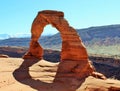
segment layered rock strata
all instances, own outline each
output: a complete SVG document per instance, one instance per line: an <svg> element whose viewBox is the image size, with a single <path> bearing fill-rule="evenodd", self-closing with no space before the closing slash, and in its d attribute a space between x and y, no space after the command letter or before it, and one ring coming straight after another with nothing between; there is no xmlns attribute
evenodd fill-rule
<svg viewBox="0 0 120 91"><path fill-rule="evenodd" d="M37 16L33 22L31 30L32 36L30 44L30 48L29 52L23 57L26 58L35 57L41 59L43 55L43 50L41 46L39 45L38 40L42 33L45 26L49 24L50 24L54 27L60 32L62 40L62 45L61 58L62 62L64 60L73 60L77 61L82 60L87 60L88 58L87 52L86 49L83 44L80 38L74 28L72 28L64 18L64 16L63 12L54 11L50 11L46 10L48 11L43 11L39 12Z"/></svg>
<svg viewBox="0 0 120 91"><path fill-rule="evenodd" d="M59 65L58 71L56 77L60 77L66 73L68 74L65 76L69 77L68 76L74 77L81 78L91 75L94 71L94 70L91 64L89 63L88 56L86 49L81 39L77 33L75 29L70 26L67 21L64 17L64 13L60 11L44 10L46 11L43 11L39 12L35 19L34 19L31 30L32 35L30 45L29 51L25 54L23 58L25 59L28 58L35 58L42 59L43 55L43 50L38 41L43 31L45 26L49 24L50 24L57 29L60 33L62 41L61 57L61 61ZM67 73L70 73L70 76L69 74Z"/></svg>

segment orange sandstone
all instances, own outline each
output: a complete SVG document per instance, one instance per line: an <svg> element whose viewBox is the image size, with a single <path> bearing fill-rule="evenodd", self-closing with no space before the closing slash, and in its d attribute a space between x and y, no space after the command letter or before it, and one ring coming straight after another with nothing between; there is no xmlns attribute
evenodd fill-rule
<svg viewBox="0 0 120 91"><path fill-rule="evenodd" d="M91 74L95 71L94 70L92 66L89 62L88 55L85 47L81 39L77 33L75 29L70 26L67 21L64 17L64 13L60 11L45 10L38 13L38 14L34 20L32 24L31 32L32 34L30 45L29 51L25 54L23 58L25 59L28 58L35 58L42 59L43 55L43 50L39 43L38 44L38 40L41 35L43 31L45 26L49 24L50 24L57 29L60 33L62 41L61 57L61 61L59 65L58 71L56 77L56 78L60 76L65 75L65 73L69 73L65 76L68 77L68 74L71 77L81 78L85 78L86 76L93 75Z"/></svg>
<svg viewBox="0 0 120 91"><path fill-rule="evenodd" d="M41 59L43 55L43 50L41 46L39 45L38 40L41 35L41 33L42 33L45 26L49 24L50 24L54 27L60 32L62 40L62 45L61 58L62 62L64 60L73 60L77 61L82 60L87 60L88 58L87 52L85 47L82 42L75 29L70 26L69 26L68 22L64 19L64 13L62 12L46 10L47 11L43 11L39 12L32 25L31 31L32 35L31 41L30 44L30 49L28 53L24 56L24 58L28 58L33 56L34 57Z"/></svg>

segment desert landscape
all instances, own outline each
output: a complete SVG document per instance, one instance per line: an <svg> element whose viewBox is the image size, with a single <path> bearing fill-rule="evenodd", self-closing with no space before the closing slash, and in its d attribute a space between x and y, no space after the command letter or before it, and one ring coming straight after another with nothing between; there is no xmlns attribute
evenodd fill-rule
<svg viewBox="0 0 120 91"><path fill-rule="evenodd" d="M91 76L87 77L84 81L83 80L81 85L81 80L73 78L67 78L61 77L60 80L54 82L55 78L55 75L57 71L58 65L60 63L55 63L49 62L45 60L36 60L38 61L32 60L24 60L20 58L0 58L0 91L119 91L120 89L120 81L114 79L110 79L104 80L98 79Z"/></svg>
<svg viewBox="0 0 120 91"><path fill-rule="evenodd" d="M88 56L87 50L82 40L74 28L69 25L67 21L64 17L64 13L60 11L46 10L44 11L40 11L33 22L31 30L31 38L29 48L16 46L12 47L8 46L1 46L0 49L0 91L120 91L120 62L119 55L116 57L112 58L111 55L109 56L104 55L104 56L90 54L92 55ZM38 41L40 36L43 31L44 26L50 24L51 24L58 29L61 35L62 42L62 46L61 51L48 49L44 50L43 49ZM85 42L85 44L90 44L86 42ZM2 40L1 43L3 42Z"/></svg>

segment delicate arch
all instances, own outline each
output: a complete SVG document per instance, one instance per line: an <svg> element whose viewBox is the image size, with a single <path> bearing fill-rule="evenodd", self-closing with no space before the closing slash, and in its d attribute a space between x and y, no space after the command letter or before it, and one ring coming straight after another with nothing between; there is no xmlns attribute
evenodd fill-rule
<svg viewBox="0 0 120 91"><path fill-rule="evenodd" d="M83 44L75 29L70 26L69 26L68 22L64 19L64 13L59 11L56 11L47 10L39 12L35 19L34 19L31 30L32 35L30 45L29 51L24 55L24 58L29 58L33 57L41 59L43 55L43 50L41 46L39 45L38 40L41 35L41 33L42 33L45 26L49 24L50 24L57 29L60 33L62 41L61 58L61 60L87 60L88 58L88 57L86 49Z"/></svg>

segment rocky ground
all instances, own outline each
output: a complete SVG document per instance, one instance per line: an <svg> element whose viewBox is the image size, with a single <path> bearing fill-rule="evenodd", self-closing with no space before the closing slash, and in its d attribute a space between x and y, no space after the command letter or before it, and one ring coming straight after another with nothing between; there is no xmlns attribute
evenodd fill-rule
<svg viewBox="0 0 120 91"><path fill-rule="evenodd" d="M34 59L28 60L24 60L20 58L0 58L0 91L120 91L120 81L112 79L103 80L94 78L95 77L90 76L85 79L86 80L82 80L71 78L61 78L64 80L60 81L53 81L56 79L55 75L57 71L57 68L59 63L54 63L43 60L32 60Z"/></svg>

